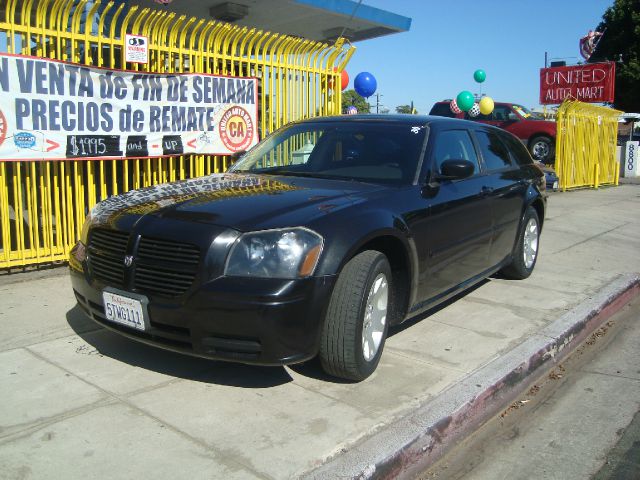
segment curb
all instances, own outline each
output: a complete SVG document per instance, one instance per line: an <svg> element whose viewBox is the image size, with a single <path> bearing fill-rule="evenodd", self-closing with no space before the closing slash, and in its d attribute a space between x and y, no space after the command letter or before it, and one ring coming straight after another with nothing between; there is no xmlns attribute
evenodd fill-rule
<svg viewBox="0 0 640 480"><path fill-rule="evenodd" d="M609 318L640 292L640 274L627 274L617 278L597 293L538 332L510 351L476 371L408 414L383 427L360 443L327 460L322 466L301 476L301 478L316 480L342 478L363 479L412 478L425 470L458 442L469 435L488 419L503 409L525 391L529 380L539 374L552 363L559 362Z"/></svg>

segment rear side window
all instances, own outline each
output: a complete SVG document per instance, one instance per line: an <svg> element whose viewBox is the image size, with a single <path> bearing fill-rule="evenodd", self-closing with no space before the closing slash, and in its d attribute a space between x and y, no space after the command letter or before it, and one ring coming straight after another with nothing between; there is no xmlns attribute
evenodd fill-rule
<svg viewBox="0 0 640 480"><path fill-rule="evenodd" d="M486 167L488 171L499 170L507 168L512 166L509 151L506 146L501 140L498 134L489 131L477 130L476 134L484 160Z"/></svg>
<svg viewBox="0 0 640 480"><path fill-rule="evenodd" d="M513 114L510 107L506 106L496 105L491 113L486 115L482 114L479 114L475 117L470 116L468 112L465 112L464 118L467 120L476 121L491 121L502 122L514 119L509 116L509 114Z"/></svg>
<svg viewBox="0 0 640 480"><path fill-rule="evenodd" d="M518 165L525 165L532 164L533 162L528 150L521 141L516 138L508 134L504 134L500 136L510 150L512 157Z"/></svg>
<svg viewBox="0 0 640 480"><path fill-rule="evenodd" d="M455 114L451 111L449 103L436 103L432 108L429 115L433 115L440 116L454 118Z"/></svg>
<svg viewBox="0 0 640 480"><path fill-rule="evenodd" d="M479 164L477 155L472 140L467 130L449 130L440 132L435 139L435 146L433 152L434 164L436 171L440 172L440 165L446 160L454 159L458 160L462 159L470 161L474 164L474 175L479 173Z"/></svg>
<svg viewBox="0 0 640 480"><path fill-rule="evenodd" d="M507 121L512 120L517 118L513 113L509 106L496 106L492 113L493 118L497 121Z"/></svg>

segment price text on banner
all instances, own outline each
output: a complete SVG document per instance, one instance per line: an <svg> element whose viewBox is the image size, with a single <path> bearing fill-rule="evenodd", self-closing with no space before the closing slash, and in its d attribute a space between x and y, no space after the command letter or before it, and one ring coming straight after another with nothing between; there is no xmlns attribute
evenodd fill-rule
<svg viewBox="0 0 640 480"><path fill-rule="evenodd" d="M227 155L250 148L258 141L257 124L257 79L197 74L159 74L102 69L32 57L0 54L0 161L92 158L151 157L192 154Z"/></svg>

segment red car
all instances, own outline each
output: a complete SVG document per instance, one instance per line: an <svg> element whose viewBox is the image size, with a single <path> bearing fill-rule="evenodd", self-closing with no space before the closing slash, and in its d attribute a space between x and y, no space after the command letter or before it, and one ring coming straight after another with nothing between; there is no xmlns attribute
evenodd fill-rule
<svg viewBox="0 0 640 480"><path fill-rule="evenodd" d="M431 115L465 119L493 125L508 131L521 140L527 147L533 158L547 164L552 163L555 155L556 122L547 121L520 105L512 103L502 103L496 102L493 112L488 115L480 114L476 117L471 117L466 113L454 114L450 108L451 99L434 104L430 112Z"/></svg>

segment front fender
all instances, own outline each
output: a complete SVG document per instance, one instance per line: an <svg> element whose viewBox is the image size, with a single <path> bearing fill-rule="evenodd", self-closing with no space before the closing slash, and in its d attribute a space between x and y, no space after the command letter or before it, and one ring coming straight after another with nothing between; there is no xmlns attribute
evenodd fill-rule
<svg viewBox="0 0 640 480"><path fill-rule="evenodd" d="M543 226L546 213L547 201L547 196L541 193L537 188L532 185L530 185L526 193L525 200L520 222L522 223L522 219L524 218L524 213L529 206L533 206L537 211L540 222L540 232Z"/></svg>
<svg viewBox="0 0 640 480"><path fill-rule="evenodd" d="M409 266L416 263L416 248L407 226L401 218L395 217L387 211L375 210L362 212L349 218L344 218L337 222L334 218L331 225L316 226L316 231L322 234L325 239L324 251L316 271L318 275L334 275L340 272L345 264L355 255L369 244L380 238L387 237L395 240L405 251Z"/></svg>
<svg viewBox="0 0 640 480"><path fill-rule="evenodd" d="M418 259L417 248L408 228L404 221L398 217L394 217L387 211L369 211L358 214L356 218L351 218L347 227L332 231L331 235L325 235L325 247L316 275L336 275L340 273L347 262L359 253L365 250L377 250L386 255L394 272L398 273L399 302L398 306L402 319L408 306L414 303L417 294L418 274Z"/></svg>

